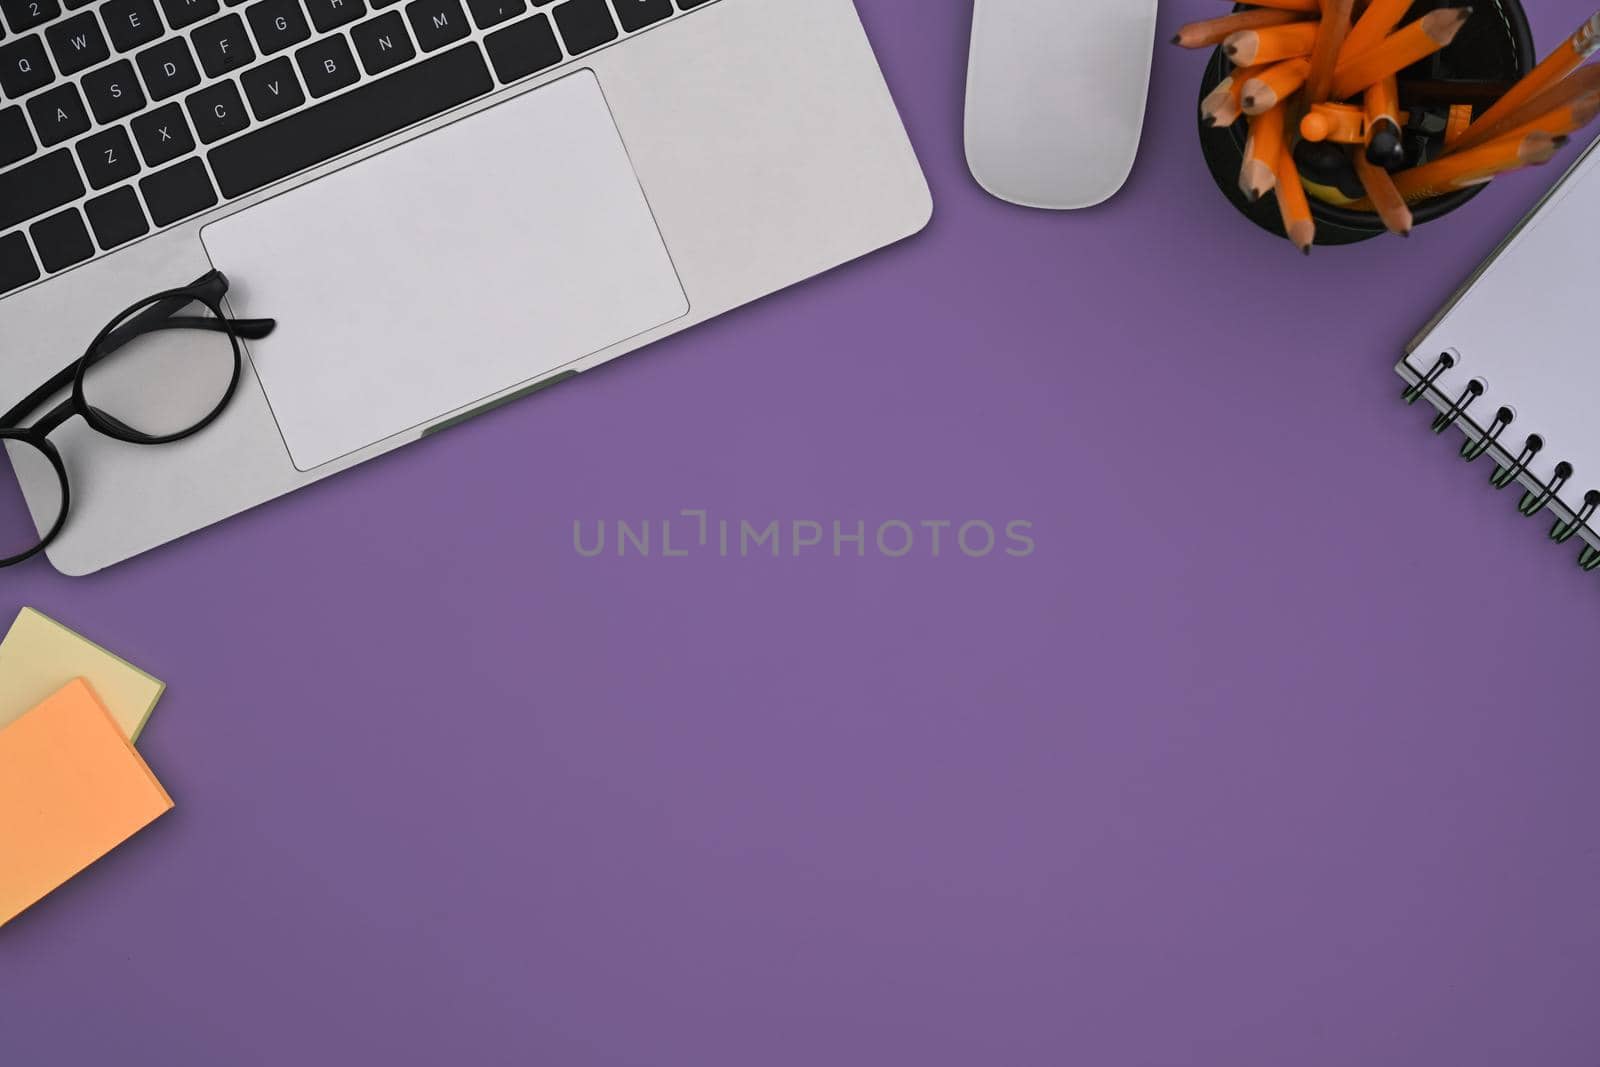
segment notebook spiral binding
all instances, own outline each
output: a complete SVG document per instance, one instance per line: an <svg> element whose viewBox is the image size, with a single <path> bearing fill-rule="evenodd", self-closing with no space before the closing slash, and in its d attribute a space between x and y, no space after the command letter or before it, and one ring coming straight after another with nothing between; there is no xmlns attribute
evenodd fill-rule
<svg viewBox="0 0 1600 1067"><path fill-rule="evenodd" d="M1475 441L1469 436L1460 449L1460 455L1468 464L1494 449L1508 458L1508 462L1497 462L1489 483L1496 489L1503 490L1528 472L1528 466L1545 447L1544 437L1536 433L1528 435L1522 447L1514 456L1508 447L1500 445L1500 438L1516 418L1510 408L1500 407L1495 413L1492 421ZM1559 495L1573 477L1574 469L1570 462L1562 461L1555 466L1552 478L1535 489L1525 490L1517 509L1527 518L1537 517ZM1600 509L1600 490L1590 489L1584 494L1582 507L1576 510L1570 519L1558 519L1550 531L1550 539L1564 545L1584 529L1594 530L1590 523ZM1430 427L1435 434L1441 434L1460 420L1485 391L1482 381L1473 378L1443 412L1435 416ZM1427 395L1441 375L1455 365L1455 358L1448 352L1442 352L1424 376L1403 391L1402 398L1408 406ZM1578 564L1585 572L1600 569L1600 550L1586 543L1579 552Z"/></svg>

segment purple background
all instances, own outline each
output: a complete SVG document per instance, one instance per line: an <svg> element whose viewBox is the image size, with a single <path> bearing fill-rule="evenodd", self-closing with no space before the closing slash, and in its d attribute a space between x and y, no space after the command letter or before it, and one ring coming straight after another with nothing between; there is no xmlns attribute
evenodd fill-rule
<svg viewBox="0 0 1600 1067"><path fill-rule="evenodd" d="M0 1060L22 1064L256 1064L1045 1065L1593 1065L1600 1043L1600 733L1592 659L1600 586L1488 485L1398 400L1397 350L1559 170L1508 178L1446 224L1305 260L1240 220L1211 186L1194 139L1193 102L1204 56L1158 47L1144 152L1127 190L1102 210L1053 217L1000 205L967 179L959 139L969 5L863 0L860 7L935 190L936 220L916 239L469 425L86 581L61 579L41 564L5 575L3 609L35 604L171 682L141 745L179 807L132 843L0 933ZM733 519L1031 519L1039 547L1033 557L864 559L577 558L572 520L663 518L696 506ZM1547 48L1590 10L1568 0L1537 5L1535 36ZM1217 10L1213 0L1164 4L1160 33Z"/></svg>

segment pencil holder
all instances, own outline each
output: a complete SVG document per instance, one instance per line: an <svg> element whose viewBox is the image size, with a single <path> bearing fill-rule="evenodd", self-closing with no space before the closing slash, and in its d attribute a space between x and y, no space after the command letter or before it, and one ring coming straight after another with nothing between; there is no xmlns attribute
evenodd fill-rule
<svg viewBox="0 0 1600 1067"><path fill-rule="evenodd" d="M1536 60L1529 23L1519 0L1474 0L1474 12L1450 46L1401 73L1402 80L1447 81L1469 89L1472 84L1503 85L1528 74ZM1251 203L1239 187L1248 123L1242 119L1226 127L1208 127L1202 122L1198 123L1202 152L1217 186L1238 211L1259 226L1279 236L1286 236L1274 193ZM1366 240L1387 231L1376 213L1357 211L1311 198L1310 203L1318 245L1340 245ZM1483 191L1480 185L1412 205L1413 223L1424 224L1450 214ZM1213 53L1202 80L1199 100L1203 99L1230 74L1231 66L1220 48ZM1411 20L1439 7L1456 6L1459 0L1418 0L1407 17Z"/></svg>

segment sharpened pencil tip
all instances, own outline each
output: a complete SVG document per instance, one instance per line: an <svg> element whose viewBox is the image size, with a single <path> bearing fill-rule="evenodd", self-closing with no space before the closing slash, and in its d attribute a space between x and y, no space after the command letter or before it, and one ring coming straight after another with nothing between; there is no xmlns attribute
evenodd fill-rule
<svg viewBox="0 0 1600 1067"><path fill-rule="evenodd" d="M1170 43L1174 45L1179 45L1181 42L1181 35L1176 34L1170 39Z"/></svg>
<svg viewBox="0 0 1600 1067"><path fill-rule="evenodd" d="M1311 246L1304 246L1301 250L1302 255L1308 257L1311 255Z"/></svg>

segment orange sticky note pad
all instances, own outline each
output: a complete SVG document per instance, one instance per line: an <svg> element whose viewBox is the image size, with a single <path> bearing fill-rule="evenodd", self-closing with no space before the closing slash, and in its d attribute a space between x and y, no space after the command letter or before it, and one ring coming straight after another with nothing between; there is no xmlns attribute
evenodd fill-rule
<svg viewBox="0 0 1600 1067"><path fill-rule="evenodd" d="M170 809L173 802L87 684L78 678L0 731L0 926L6 923Z"/></svg>

